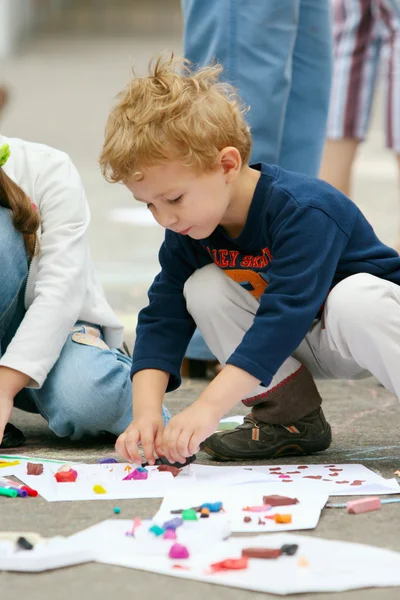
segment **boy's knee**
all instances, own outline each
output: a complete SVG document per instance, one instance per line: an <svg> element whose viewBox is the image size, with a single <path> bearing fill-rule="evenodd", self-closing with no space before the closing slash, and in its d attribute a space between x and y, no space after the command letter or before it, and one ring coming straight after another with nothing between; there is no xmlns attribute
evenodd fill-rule
<svg viewBox="0 0 400 600"><path fill-rule="evenodd" d="M328 297L327 302L326 317L327 327L334 322L347 326L352 326L365 325L374 321L380 321L385 310L384 303L381 302L384 296L385 292L380 279L364 272L351 276L343 280L333 288Z"/></svg>
<svg viewBox="0 0 400 600"><path fill-rule="evenodd" d="M200 269L196 270L190 278L186 281L184 288L184 295L189 313L193 316L199 313L206 313L222 306L226 306L230 301L230 286L231 280L225 275L223 271L213 264L210 264Z"/></svg>

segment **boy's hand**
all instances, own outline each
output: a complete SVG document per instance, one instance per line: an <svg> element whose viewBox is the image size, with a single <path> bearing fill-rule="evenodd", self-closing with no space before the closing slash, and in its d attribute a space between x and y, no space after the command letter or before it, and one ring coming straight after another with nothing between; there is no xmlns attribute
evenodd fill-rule
<svg viewBox="0 0 400 600"><path fill-rule="evenodd" d="M164 423L162 415L158 412L154 413L146 413L136 418L118 438L115 447L118 454L123 458L130 462L134 462L140 466L143 461L139 451L139 443L141 443L146 461L151 465L155 464L154 450L159 457L163 455L161 443L164 430Z"/></svg>
<svg viewBox="0 0 400 600"><path fill-rule="evenodd" d="M199 449L200 444L210 435L215 432L222 416L221 409L215 402L213 406L198 399L193 405L187 408L170 420L165 429L162 440L162 447L164 456L171 462L177 462L184 463L186 458L196 453Z"/></svg>

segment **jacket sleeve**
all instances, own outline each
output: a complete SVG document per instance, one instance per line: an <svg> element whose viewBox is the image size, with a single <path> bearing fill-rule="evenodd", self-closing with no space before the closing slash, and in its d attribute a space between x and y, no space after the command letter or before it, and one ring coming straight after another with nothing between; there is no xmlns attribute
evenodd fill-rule
<svg viewBox="0 0 400 600"><path fill-rule="evenodd" d="M318 208L303 206L297 208L276 230L271 249L273 257L268 274L268 285L260 300L260 305L252 325L245 335L242 341L227 361L257 377L263 385L268 386L273 376L287 358L293 353L307 333L325 300L330 290L339 259L348 239L347 235L330 216Z"/></svg>
<svg viewBox="0 0 400 600"><path fill-rule="evenodd" d="M180 369L186 349L195 329L195 323L187 310L184 295L184 286L186 281L200 265L190 240L182 239L176 234L166 231L165 240L160 249L159 256L161 271L156 277L148 292L149 305L139 312L137 331L132 361L131 378L137 372L144 369L157 369L170 373L170 378L166 391L171 391L177 388L181 384Z"/></svg>
<svg viewBox="0 0 400 600"><path fill-rule="evenodd" d="M31 377L30 387L41 387L60 354L67 337L76 321L85 296L85 264L88 257L87 230L90 218L88 206L80 177L76 169L67 155L59 151L49 152L42 151L37 158L37 163L34 199L39 208L41 224L41 234L34 291L34 299L0 362L0 364L20 371Z"/></svg>

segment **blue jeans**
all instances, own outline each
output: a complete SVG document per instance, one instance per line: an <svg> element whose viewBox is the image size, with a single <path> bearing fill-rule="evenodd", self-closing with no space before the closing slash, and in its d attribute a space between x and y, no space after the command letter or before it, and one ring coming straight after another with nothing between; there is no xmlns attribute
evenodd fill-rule
<svg viewBox="0 0 400 600"><path fill-rule="evenodd" d="M74 440L87 436L98 436L102 431L118 435L123 432L132 420L132 385L130 377L131 359L117 349L100 348L89 344L96 341L95 330L102 340L101 326L79 322L67 338L59 357L40 389L26 388L15 397L15 406L26 411L40 413L48 422L50 428L58 437L69 437ZM28 262L22 236L13 227L10 210L0 208L0 271L1 275L0 298L0 357L4 354L25 315L24 298L28 269ZM83 340L79 342L73 340L74 333L84 333ZM168 409L163 407L164 422L168 422L170 415Z"/></svg>
<svg viewBox="0 0 400 600"><path fill-rule="evenodd" d="M251 161L277 164L285 169L316 176L318 172L324 143L329 104L332 69L332 30L329 0L181 0L184 19L184 56L199 67L209 64L215 59L224 66L222 77L237 88L241 97L250 108L247 118L251 128L253 143ZM214 358L197 330L187 350L187 357L196 359Z"/></svg>

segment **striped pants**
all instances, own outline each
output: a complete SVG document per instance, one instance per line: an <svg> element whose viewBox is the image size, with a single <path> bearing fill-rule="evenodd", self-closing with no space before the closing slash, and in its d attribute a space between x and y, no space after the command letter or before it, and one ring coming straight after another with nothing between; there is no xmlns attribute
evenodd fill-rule
<svg viewBox="0 0 400 600"><path fill-rule="evenodd" d="M378 68L381 64L384 68L385 100L385 134L387 147L400 153L400 0L331 0L333 9L334 27L334 71L327 131L328 139L355 138L361 140L365 139L369 124L372 102L377 79Z"/></svg>

